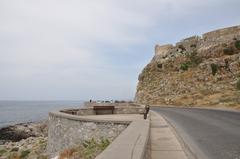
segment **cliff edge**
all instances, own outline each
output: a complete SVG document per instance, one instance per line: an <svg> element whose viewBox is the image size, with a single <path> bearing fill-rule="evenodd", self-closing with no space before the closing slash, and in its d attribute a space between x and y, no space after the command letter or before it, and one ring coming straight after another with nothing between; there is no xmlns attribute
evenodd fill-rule
<svg viewBox="0 0 240 159"><path fill-rule="evenodd" d="M221 29L206 33L201 36L195 36L182 40L174 45L169 44L161 46L156 44L155 51L155 55L151 61L143 70L138 79L139 80L135 97L135 101L142 104L161 105L175 105L198 106L219 106L236 107L240 108L240 25L237 26Z"/></svg>

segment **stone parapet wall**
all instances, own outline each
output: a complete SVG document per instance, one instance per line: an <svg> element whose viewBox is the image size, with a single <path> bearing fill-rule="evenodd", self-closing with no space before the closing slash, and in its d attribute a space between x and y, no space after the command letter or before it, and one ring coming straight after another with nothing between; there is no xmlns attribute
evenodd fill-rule
<svg viewBox="0 0 240 159"><path fill-rule="evenodd" d="M114 111L112 112L115 114L143 114L145 110L145 108L143 107L115 107ZM71 109L61 110L60 112L66 113L68 114L84 116L89 115L96 115L95 109L94 111L93 108L89 107L88 108L76 109ZM108 114L110 113L105 113Z"/></svg>
<svg viewBox="0 0 240 159"><path fill-rule="evenodd" d="M133 106L138 107L142 105L140 105L132 102L118 103L104 103L90 102L84 102L84 107L88 107L99 106L108 106L123 107L135 107Z"/></svg>
<svg viewBox="0 0 240 159"><path fill-rule="evenodd" d="M103 151L100 155L95 158L97 159L149 159L151 158L150 151L150 145L149 141L150 135L150 121L148 120L137 120L139 121L134 121L119 135L107 149Z"/></svg>
<svg viewBox="0 0 240 159"><path fill-rule="evenodd" d="M115 114L143 114L145 110L145 108L129 108L125 107L127 108L115 108L114 113Z"/></svg>
<svg viewBox="0 0 240 159"><path fill-rule="evenodd" d="M132 108L127 107L123 108L115 108L114 110L114 114L143 114L145 109L143 108ZM76 114L79 115L96 115L96 112L91 108L87 108L85 109L79 109Z"/></svg>
<svg viewBox="0 0 240 159"><path fill-rule="evenodd" d="M96 112L91 108L82 108L84 109L79 109L76 114L79 115L83 116L86 115L96 115Z"/></svg>

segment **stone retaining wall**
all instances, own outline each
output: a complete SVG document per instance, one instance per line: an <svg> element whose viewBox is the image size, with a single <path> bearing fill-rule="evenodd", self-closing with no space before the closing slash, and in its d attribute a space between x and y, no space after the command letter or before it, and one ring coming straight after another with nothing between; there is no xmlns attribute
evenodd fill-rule
<svg viewBox="0 0 240 159"><path fill-rule="evenodd" d="M59 151L61 151L67 148L81 144L84 140L88 140L92 138L98 140L102 138L106 138L112 141L128 126L129 122L114 122L108 121L102 122L104 121L85 120L76 115L70 115L65 113L57 112L51 112L53 113L49 113L49 124L48 139L48 143L47 152L50 157L53 157L57 155Z"/></svg>

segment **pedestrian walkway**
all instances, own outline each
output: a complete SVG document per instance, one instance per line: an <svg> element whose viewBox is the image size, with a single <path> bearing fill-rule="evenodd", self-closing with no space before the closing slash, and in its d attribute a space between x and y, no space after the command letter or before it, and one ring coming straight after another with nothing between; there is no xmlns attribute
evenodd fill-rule
<svg viewBox="0 0 240 159"><path fill-rule="evenodd" d="M151 151L151 159L187 159L186 155L181 145L172 131L169 126L165 119L157 113L152 111L151 112L150 127L151 135L150 133Z"/></svg>

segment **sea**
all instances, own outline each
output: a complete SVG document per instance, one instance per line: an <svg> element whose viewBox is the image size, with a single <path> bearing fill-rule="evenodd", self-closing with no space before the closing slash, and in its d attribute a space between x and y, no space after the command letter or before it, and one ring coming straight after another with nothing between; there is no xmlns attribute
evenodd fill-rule
<svg viewBox="0 0 240 159"><path fill-rule="evenodd" d="M84 101L0 101L0 128L20 123L31 122L36 122L40 121L45 120L48 118L48 113L51 111L56 111L61 109L72 108L79 108L83 106Z"/></svg>

